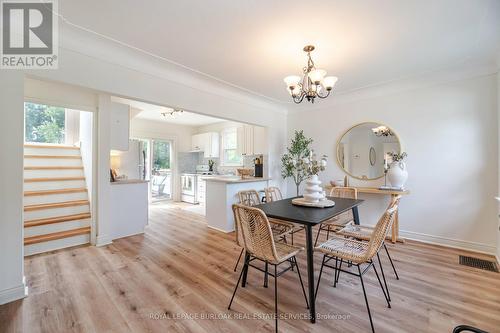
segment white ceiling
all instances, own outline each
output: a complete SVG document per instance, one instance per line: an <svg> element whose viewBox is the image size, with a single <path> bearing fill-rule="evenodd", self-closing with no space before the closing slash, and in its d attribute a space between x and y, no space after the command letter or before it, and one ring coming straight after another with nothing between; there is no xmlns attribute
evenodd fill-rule
<svg viewBox="0 0 500 333"><path fill-rule="evenodd" d="M472 63L497 58L500 46L500 0L407 0L347 1L343 0L275 1L193 0L175 1L151 0L146 2L133 0L66 0L58 2L61 14L72 23L240 87L285 102L291 101L283 83L283 77L292 74L299 74L306 60L301 48L307 44L314 44L317 50L312 54L317 66L326 69L329 74L338 76L337 91L343 92L398 79L414 76L464 63Z"/></svg>
<svg viewBox="0 0 500 333"><path fill-rule="evenodd" d="M226 120L207 116L185 111L181 113L177 113L172 116L171 115L163 116L161 112L169 112L173 110L172 108L161 106L119 97L113 97L112 100L116 102L129 105L133 108L131 114L131 118L136 119L140 119L164 122L195 127L202 126L225 121Z"/></svg>

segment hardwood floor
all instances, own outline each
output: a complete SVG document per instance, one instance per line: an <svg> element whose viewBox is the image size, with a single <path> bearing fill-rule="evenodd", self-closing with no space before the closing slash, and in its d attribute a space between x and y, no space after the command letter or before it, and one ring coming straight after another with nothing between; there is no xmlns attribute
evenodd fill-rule
<svg viewBox="0 0 500 333"><path fill-rule="evenodd" d="M202 217L173 206L158 205L153 207L150 214L150 223L145 234L121 239L108 246L99 248L88 246L63 250L25 258L25 273L29 287L29 297L0 307L0 332L257 332L273 332L274 293L272 279L267 289L262 287L263 273L250 269L247 288L239 288L231 312L227 307L238 274L232 270L240 250L234 243L234 235L221 233L207 228ZM392 309L388 309L373 272L364 275L376 332L451 332L453 327L462 324L470 324L491 332L500 332L500 274L470 268L458 265L458 255L467 252L413 242L389 246L402 280L396 281L386 258L383 254L392 300ZM369 332L370 328L359 279L343 274L336 289L332 287L333 272L328 270L324 273L317 301L317 310L321 317L315 325L309 322L297 275L291 271L279 278L279 306L281 315L280 332ZM305 253L300 253L298 260L305 277ZM304 244L303 234L296 234L295 243ZM315 269L319 270L321 258L317 256Z"/></svg>

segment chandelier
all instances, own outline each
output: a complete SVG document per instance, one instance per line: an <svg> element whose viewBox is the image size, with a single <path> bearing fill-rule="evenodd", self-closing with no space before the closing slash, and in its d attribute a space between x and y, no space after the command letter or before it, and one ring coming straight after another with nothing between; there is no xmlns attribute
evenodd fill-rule
<svg viewBox="0 0 500 333"><path fill-rule="evenodd" d="M379 137L383 136L388 137L388 136L392 136L395 134L387 127L382 125L375 128L372 128L372 132L377 136Z"/></svg>
<svg viewBox="0 0 500 333"><path fill-rule="evenodd" d="M322 99L328 97L338 79L336 76L325 76L327 71L320 69L316 69L310 53L316 48L311 45L306 45L303 49L307 54L308 60L307 65L303 69L303 75L302 77L294 75L285 77L283 81L287 84L287 89L291 95L294 102L299 105L305 98L310 102L314 104L315 97L322 98Z"/></svg>
<svg viewBox="0 0 500 333"><path fill-rule="evenodd" d="M169 116L174 117L176 113L180 113L178 114L185 112L181 109L172 109L172 111L163 112L160 114L166 118Z"/></svg>

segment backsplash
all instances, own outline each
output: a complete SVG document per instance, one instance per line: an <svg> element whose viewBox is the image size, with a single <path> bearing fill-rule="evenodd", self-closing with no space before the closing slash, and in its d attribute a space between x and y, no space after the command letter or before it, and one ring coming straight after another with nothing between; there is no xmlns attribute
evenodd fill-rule
<svg viewBox="0 0 500 333"><path fill-rule="evenodd" d="M220 174L227 174L229 173L234 174L238 173L236 169L241 168L240 166L236 167L232 166L220 166L220 158L205 158L203 152L195 153L197 152L179 152L178 155L178 166L181 173L190 173L195 172L195 167L200 164L207 165L209 160L213 160L215 163L215 171ZM258 157L262 157L262 155L245 155L243 158L243 168L254 168L254 160Z"/></svg>

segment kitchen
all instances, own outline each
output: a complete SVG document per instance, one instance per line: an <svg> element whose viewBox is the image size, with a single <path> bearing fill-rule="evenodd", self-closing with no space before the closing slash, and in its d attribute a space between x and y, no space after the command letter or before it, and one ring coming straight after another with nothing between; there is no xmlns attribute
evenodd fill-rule
<svg viewBox="0 0 500 333"><path fill-rule="evenodd" d="M119 181L136 179L148 182L148 200L151 208L162 206L174 207L194 213L207 216L208 225L225 232L232 231L231 221L227 221L211 211L207 206L219 206L230 207L227 198L223 200L225 194L215 189L214 184L254 184L256 190L263 190L268 182L268 141L266 128L197 114L182 110L164 107L122 98L115 98L115 102L127 105L130 109L130 119L129 150L111 153L112 167ZM237 201L235 192L230 203ZM217 204L208 204L215 200ZM215 219L220 221L212 224Z"/></svg>

